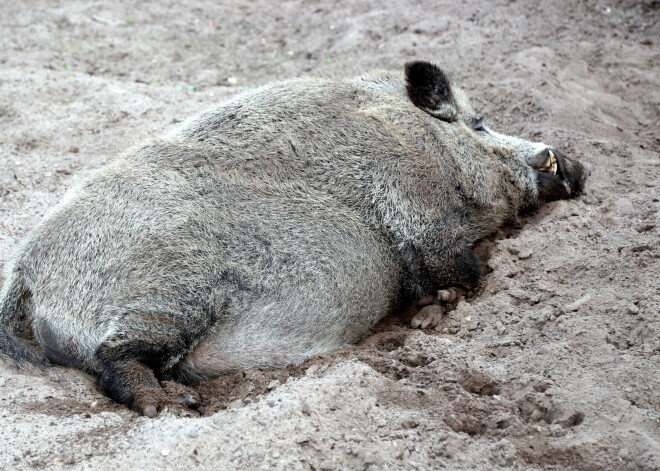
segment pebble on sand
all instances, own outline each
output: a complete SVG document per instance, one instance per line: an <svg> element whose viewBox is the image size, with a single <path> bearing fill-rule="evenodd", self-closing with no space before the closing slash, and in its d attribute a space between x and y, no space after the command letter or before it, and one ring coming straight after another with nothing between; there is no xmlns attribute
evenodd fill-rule
<svg viewBox="0 0 660 471"><path fill-rule="evenodd" d="M591 296L589 293L572 303L567 305L564 310L571 312L575 312L579 310L582 305L590 301L591 300Z"/></svg>

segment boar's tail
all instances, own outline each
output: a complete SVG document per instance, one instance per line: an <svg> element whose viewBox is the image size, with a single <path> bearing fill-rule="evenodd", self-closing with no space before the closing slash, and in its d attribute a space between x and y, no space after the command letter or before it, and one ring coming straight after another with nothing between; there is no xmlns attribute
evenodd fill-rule
<svg viewBox="0 0 660 471"><path fill-rule="evenodd" d="M38 353L33 348L17 339L13 332L18 323L21 311L20 306L22 301L29 292L24 286L20 277L12 273L6 281L4 288L0 293L0 357L8 357L17 368L28 362L42 368L48 365L47 361Z"/></svg>

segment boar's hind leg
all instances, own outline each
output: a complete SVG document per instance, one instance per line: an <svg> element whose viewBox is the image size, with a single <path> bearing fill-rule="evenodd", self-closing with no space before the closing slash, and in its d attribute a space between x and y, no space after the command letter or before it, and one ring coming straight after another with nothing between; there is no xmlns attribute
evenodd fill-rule
<svg viewBox="0 0 660 471"><path fill-rule="evenodd" d="M98 382L108 395L118 402L125 404L144 415L153 417L167 404L179 404L190 407L197 407L200 402L199 395L193 390L182 385L174 385L165 381L162 387L155 372L161 372L171 359L179 357L185 352L187 344L179 331L170 324L156 323L149 325L153 330L145 332L145 323L140 323L139 328L126 329L103 342L96 351L96 357L101 369ZM171 398L166 390L175 389L175 397Z"/></svg>

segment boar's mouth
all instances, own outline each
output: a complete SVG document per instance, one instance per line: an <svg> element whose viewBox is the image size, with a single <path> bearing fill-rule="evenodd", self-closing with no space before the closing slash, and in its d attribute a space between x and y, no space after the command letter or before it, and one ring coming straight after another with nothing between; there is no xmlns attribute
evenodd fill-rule
<svg viewBox="0 0 660 471"><path fill-rule="evenodd" d="M543 161L533 167L537 172L537 180L540 198L545 201L549 201L574 197L580 194L583 184L584 179L582 166L576 162L570 161L562 154L556 150L546 149L543 153Z"/></svg>
<svg viewBox="0 0 660 471"><path fill-rule="evenodd" d="M548 150L548 155L547 159L542 166L537 169L542 172L547 172L553 175L557 175L559 167L557 159L555 155L552 150Z"/></svg>

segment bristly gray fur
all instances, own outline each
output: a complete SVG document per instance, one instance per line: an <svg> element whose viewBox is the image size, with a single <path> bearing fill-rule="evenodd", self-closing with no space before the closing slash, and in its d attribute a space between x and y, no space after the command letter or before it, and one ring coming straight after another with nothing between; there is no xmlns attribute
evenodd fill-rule
<svg viewBox="0 0 660 471"><path fill-rule="evenodd" d="M30 363L42 367L47 366L47 363L41 355L29 346L17 339L13 332L16 329L26 307L23 304L25 295L27 294L22 285L20 276L17 272L14 276L8 278L0 295L0 337L0 354L7 357L12 360L13 364L18 367L26 363Z"/></svg>
<svg viewBox="0 0 660 471"><path fill-rule="evenodd" d="M478 279L479 269L472 245L516 216L520 209L540 202L537 172L529 163L549 147L492 132L479 133L470 127L476 117L460 89L445 90L457 114L451 123L438 119L412 102L402 72L376 72L348 80L298 79L272 84L233 98L187 122L167 136L139 146L97 172L69 196L30 233L7 268L7 280L2 295L0 352L16 359L35 359L11 335L19 297L29 298L28 317L37 340L50 360L101 373L109 365L134 357L159 372L195 378L213 376L236 368L283 365L357 341L379 320L396 309L402 299L422 296L436 288ZM561 156L566 172L581 172L579 164Z"/></svg>

